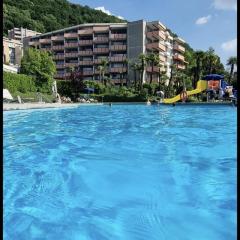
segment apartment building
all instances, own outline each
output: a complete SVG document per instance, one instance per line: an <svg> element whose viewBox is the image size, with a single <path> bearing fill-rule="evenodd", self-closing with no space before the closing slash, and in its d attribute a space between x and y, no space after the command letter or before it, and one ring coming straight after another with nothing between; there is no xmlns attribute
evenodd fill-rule
<svg viewBox="0 0 240 240"><path fill-rule="evenodd" d="M54 61L56 62L57 73L55 79L67 79L70 77L69 68L73 67L78 69L79 73L84 80L99 80L99 74L98 67L101 62L102 58L106 58L109 62L109 66L106 72L106 77L110 78L113 83L120 84L120 73L125 84L129 80L133 80L133 71L130 66L126 61L132 62L136 61L141 53L147 54L152 53L158 54L162 65L161 71L166 71L167 75L170 76L170 67L173 62L178 69L185 69L185 62L183 54L185 50L183 46L184 41L179 38L173 38L162 23L158 21L148 22L141 20L127 23L110 23L84 24L71 27L35 36L29 38L28 46L53 52ZM148 64L144 72L144 82L149 81L152 69ZM158 81L158 75L159 67L154 66L153 71L153 81Z"/></svg>
<svg viewBox="0 0 240 240"><path fill-rule="evenodd" d="M20 65L22 56L23 56L23 45L19 40L9 39L5 37L3 37L3 63L6 64L18 66Z"/></svg>
<svg viewBox="0 0 240 240"><path fill-rule="evenodd" d="M24 28L20 27L22 28L14 28L10 30L8 30L8 38L11 39L18 40L22 42L25 37L30 37L34 36L39 35L42 33L38 32Z"/></svg>

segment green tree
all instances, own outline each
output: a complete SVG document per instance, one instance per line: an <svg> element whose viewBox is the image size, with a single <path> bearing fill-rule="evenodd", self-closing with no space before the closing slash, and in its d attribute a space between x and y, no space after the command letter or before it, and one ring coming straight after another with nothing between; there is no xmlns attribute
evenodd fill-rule
<svg viewBox="0 0 240 240"><path fill-rule="evenodd" d="M130 66L132 68L134 76L134 89L137 90L137 72L140 68L139 64L135 61L136 62L132 62Z"/></svg>
<svg viewBox="0 0 240 240"><path fill-rule="evenodd" d="M138 58L140 62L139 66L140 74L140 86L139 84L140 90L142 90L143 82L144 72L146 64L146 55L144 54L140 54Z"/></svg>
<svg viewBox="0 0 240 240"><path fill-rule="evenodd" d="M158 64L160 60L159 55L154 53L152 53L148 55L147 54L146 59L147 63L149 63L151 67L150 80L150 84L152 83L154 68L154 66Z"/></svg>
<svg viewBox="0 0 240 240"><path fill-rule="evenodd" d="M107 70L109 62L108 61L106 58L102 58L101 61L101 62L98 69L99 71L100 81L102 81L106 87L106 83L105 74Z"/></svg>
<svg viewBox="0 0 240 240"><path fill-rule="evenodd" d="M233 77L234 67L237 63L237 57L230 57L227 61L227 65L230 66L229 82L230 84L231 82Z"/></svg>
<svg viewBox="0 0 240 240"><path fill-rule="evenodd" d="M35 77L36 85L39 89L40 90L47 92L51 91L52 84L53 82L53 78L56 72L56 67L54 62L50 53L46 51L41 51L33 48L29 48L25 53L21 61L21 67L20 71L21 73Z"/></svg>

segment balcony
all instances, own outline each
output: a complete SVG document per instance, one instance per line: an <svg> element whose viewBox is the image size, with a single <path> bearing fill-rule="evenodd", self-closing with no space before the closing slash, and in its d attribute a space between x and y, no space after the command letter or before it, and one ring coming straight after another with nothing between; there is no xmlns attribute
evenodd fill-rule
<svg viewBox="0 0 240 240"><path fill-rule="evenodd" d="M94 72L94 74L100 74L99 70L97 69L95 69ZM109 74L109 70L107 69L106 68L105 74Z"/></svg>
<svg viewBox="0 0 240 240"><path fill-rule="evenodd" d="M110 48L111 51L120 51L127 50L127 46L125 45L111 45Z"/></svg>
<svg viewBox="0 0 240 240"><path fill-rule="evenodd" d="M73 42L69 43L65 43L64 46L64 47L69 48L77 48L78 46L78 42Z"/></svg>
<svg viewBox="0 0 240 240"><path fill-rule="evenodd" d="M93 40L80 40L79 43L80 46L84 46L91 45L93 44Z"/></svg>
<svg viewBox="0 0 240 240"><path fill-rule="evenodd" d="M94 39L94 43L108 43L109 42L109 38L107 37L95 37Z"/></svg>
<svg viewBox="0 0 240 240"><path fill-rule="evenodd" d="M120 73L127 72L127 68L125 67L112 67L110 70L110 72L115 73Z"/></svg>
<svg viewBox="0 0 240 240"><path fill-rule="evenodd" d="M186 68L185 65L181 64L176 64L176 68L179 69L185 70L184 69Z"/></svg>
<svg viewBox="0 0 240 240"><path fill-rule="evenodd" d="M152 43L147 43L146 46L147 49L152 50L154 49L160 51L158 50L163 51L165 52L166 50L166 46L165 46L159 42L154 42Z"/></svg>
<svg viewBox="0 0 240 240"><path fill-rule="evenodd" d="M39 42L41 43L48 44L46 43L51 43L51 39L39 39Z"/></svg>
<svg viewBox="0 0 240 240"><path fill-rule="evenodd" d="M53 41L64 41L64 36L52 36L51 39Z"/></svg>
<svg viewBox="0 0 240 240"><path fill-rule="evenodd" d="M62 69L66 67L65 66L64 64L56 64L56 68L58 69Z"/></svg>
<svg viewBox="0 0 240 240"><path fill-rule="evenodd" d="M91 70L86 70L88 71L84 70L82 73L84 77L85 76L93 75L93 71Z"/></svg>
<svg viewBox="0 0 240 240"><path fill-rule="evenodd" d="M60 73L56 74L55 74L54 78L57 79L64 79L65 78L65 74L63 73L60 74Z"/></svg>
<svg viewBox="0 0 240 240"><path fill-rule="evenodd" d="M65 67L77 67L79 65L78 62L73 62L75 63L71 62L73 63L65 63Z"/></svg>
<svg viewBox="0 0 240 240"><path fill-rule="evenodd" d="M64 50L64 45L54 45L56 46L52 46L52 50Z"/></svg>
<svg viewBox="0 0 240 240"><path fill-rule="evenodd" d="M173 57L174 60L184 61L185 59L183 55L179 54L174 54Z"/></svg>
<svg viewBox="0 0 240 240"><path fill-rule="evenodd" d="M159 67L155 66L153 68L153 72L158 73L159 71ZM147 72L152 72L152 67L150 66L149 65L146 69ZM161 67L160 71L161 69L161 71L165 71L164 67Z"/></svg>
<svg viewBox="0 0 240 240"><path fill-rule="evenodd" d="M114 57L110 57L110 61L113 62L121 62L127 59L126 56L112 56Z"/></svg>
<svg viewBox="0 0 240 240"><path fill-rule="evenodd" d="M64 33L64 38L78 38L78 33Z"/></svg>
<svg viewBox="0 0 240 240"><path fill-rule="evenodd" d="M95 26L94 28L93 26L93 31L96 32L109 32L109 27L107 26Z"/></svg>
<svg viewBox="0 0 240 240"><path fill-rule="evenodd" d="M90 29L86 29L78 30L78 34L81 35L92 35L93 34L93 30L91 27Z"/></svg>
<svg viewBox="0 0 240 240"><path fill-rule="evenodd" d="M58 55L53 55L53 59L56 60L63 60L64 58L64 54L56 54Z"/></svg>
<svg viewBox="0 0 240 240"><path fill-rule="evenodd" d="M125 79L119 80L121 79L113 79L112 78L111 83L116 84L121 84L121 80L123 84L126 84L127 80Z"/></svg>
<svg viewBox="0 0 240 240"><path fill-rule="evenodd" d="M166 58L164 56L160 55L159 56L160 61L165 62L166 60Z"/></svg>
<svg viewBox="0 0 240 240"><path fill-rule="evenodd" d="M127 34L111 34L110 37L111 40L125 40L127 38Z"/></svg>
<svg viewBox="0 0 240 240"><path fill-rule="evenodd" d="M182 46L178 44L174 44L173 47L174 50L179 51L183 53L185 52L185 48Z"/></svg>
<svg viewBox="0 0 240 240"><path fill-rule="evenodd" d="M91 60L81 60L83 61L79 61L79 65L93 65L93 61Z"/></svg>
<svg viewBox="0 0 240 240"><path fill-rule="evenodd" d="M51 47L42 47L39 49L46 51L51 51L52 50Z"/></svg>
<svg viewBox="0 0 240 240"><path fill-rule="evenodd" d="M109 48L94 48L94 53L98 54L99 53L108 53L109 52Z"/></svg>
<svg viewBox="0 0 240 240"><path fill-rule="evenodd" d="M79 55L84 56L89 56L93 55L93 51L91 50L82 50L84 51L79 51Z"/></svg>
<svg viewBox="0 0 240 240"><path fill-rule="evenodd" d="M103 59L108 61L108 57L104 57L106 58L102 57L104 58L94 59L94 64L102 64L100 63L104 60Z"/></svg>
<svg viewBox="0 0 240 240"><path fill-rule="evenodd" d="M67 58L68 57L69 58L74 57L78 57L78 52L73 52L71 53L65 53L65 57Z"/></svg>
<svg viewBox="0 0 240 240"><path fill-rule="evenodd" d="M31 41L27 44L29 44L29 46L35 46L35 47L40 43L37 41Z"/></svg>
<svg viewBox="0 0 240 240"><path fill-rule="evenodd" d="M166 40L166 37L164 33L160 31L153 31L151 32L147 32L147 37L151 39L153 39Z"/></svg>

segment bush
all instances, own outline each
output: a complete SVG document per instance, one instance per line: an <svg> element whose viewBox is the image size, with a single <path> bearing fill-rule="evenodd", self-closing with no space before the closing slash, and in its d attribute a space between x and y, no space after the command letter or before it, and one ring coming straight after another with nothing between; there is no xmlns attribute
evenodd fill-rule
<svg viewBox="0 0 240 240"><path fill-rule="evenodd" d="M3 72L3 87L9 90L11 92L9 93L14 93L18 91L22 93L33 92L35 92L36 91L35 80L34 78L23 74L18 74L6 72Z"/></svg>
<svg viewBox="0 0 240 240"><path fill-rule="evenodd" d="M71 81L67 80L57 80L57 90L60 95L60 96L64 96L72 98L73 94L72 90Z"/></svg>

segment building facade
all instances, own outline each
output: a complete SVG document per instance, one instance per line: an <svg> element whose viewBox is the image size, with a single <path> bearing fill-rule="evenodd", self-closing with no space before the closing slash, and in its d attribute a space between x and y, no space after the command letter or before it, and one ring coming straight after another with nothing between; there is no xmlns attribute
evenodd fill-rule
<svg viewBox="0 0 240 240"><path fill-rule="evenodd" d="M154 53L159 55L161 66L161 71L165 71L168 76L170 76L170 67L173 62L178 69L184 69L186 64L184 57L185 48L183 47L184 41L179 38L173 38L164 25L157 21L151 22L142 20L126 23L121 23L83 24L28 38L28 46L43 50L52 51L57 70L56 79L67 79L70 77L69 68L76 67L84 80L99 80L99 74L98 67L104 57L110 63L106 71L105 76L110 79L115 84L125 83L129 80L133 80L133 72L130 63L137 61L139 55ZM144 72L144 82L148 82L153 69L153 81L158 81L158 75L159 67L155 66L153 68L147 65Z"/></svg>
<svg viewBox="0 0 240 240"><path fill-rule="evenodd" d="M22 42L25 37L30 37L34 36L39 35L42 33L38 32L24 28L20 27L22 28L14 28L10 30L8 30L8 38L11 39L18 40Z"/></svg>
<svg viewBox="0 0 240 240"><path fill-rule="evenodd" d="M22 56L23 56L23 45L20 41L12 39L10 39L3 37L3 63L6 64L18 66L20 65Z"/></svg>

